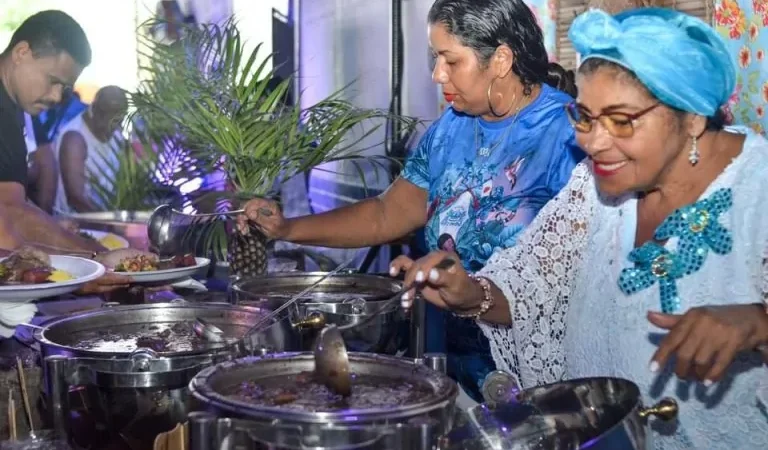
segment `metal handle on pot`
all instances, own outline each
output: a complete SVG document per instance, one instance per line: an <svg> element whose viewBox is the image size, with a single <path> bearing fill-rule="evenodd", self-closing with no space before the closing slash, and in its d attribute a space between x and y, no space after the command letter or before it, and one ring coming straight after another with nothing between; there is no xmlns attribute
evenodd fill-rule
<svg viewBox="0 0 768 450"><path fill-rule="evenodd" d="M428 353L424 355L423 362L429 368L443 374L447 374L447 356L442 353Z"/></svg>
<svg viewBox="0 0 768 450"><path fill-rule="evenodd" d="M489 404L506 403L514 399L520 391L520 386L516 378L511 374L501 370L496 370L487 375L481 387L481 391L484 401Z"/></svg>
<svg viewBox="0 0 768 450"><path fill-rule="evenodd" d="M311 311L306 317L295 322L291 323L292 328L300 330L313 329L318 330L323 328L327 324L325 316L322 312L318 311Z"/></svg>
<svg viewBox="0 0 768 450"><path fill-rule="evenodd" d="M677 402L673 398L665 397L653 406L645 408L641 407L638 413L641 418L646 419L651 415L664 421L671 421L677 418L679 411L679 407Z"/></svg>
<svg viewBox="0 0 768 450"><path fill-rule="evenodd" d="M157 358L157 353L149 348L139 348L132 352L130 358L133 363L133 369L137 371L143 372L148 370L150 365L149 361Z"/></svg>

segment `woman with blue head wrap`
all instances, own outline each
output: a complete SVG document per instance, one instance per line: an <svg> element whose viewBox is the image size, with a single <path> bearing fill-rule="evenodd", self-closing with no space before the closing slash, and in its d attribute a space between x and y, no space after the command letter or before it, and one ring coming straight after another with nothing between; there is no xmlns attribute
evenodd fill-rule
<svg viewBox="0 0 768 450"><path fill-rule="evenodd" d="M422 278L421 292L430 302L463 315L474 315L490 340L497 367L514 373L524 388L578 377L613 376L636 381L647 405L672 396L681 407L676 423L652 422L655 449L768 449L768 372L765 367L768 338L768 191L761 180L768 171L768 141L744 129L724 128L720 109L735 88L734 66L721 39L710 26L690 16L667 9L641 8L613 16L594 9L574 19L569 35L581 57L577 100L566 108L580 145L590 157L578 167L566 188L542 210L514 248L496 252L483 270L471 277L459 267L440 271L434 265L447 255L436 252L416 261L402 259L395 264L408 268L406 283Z"/></svg>

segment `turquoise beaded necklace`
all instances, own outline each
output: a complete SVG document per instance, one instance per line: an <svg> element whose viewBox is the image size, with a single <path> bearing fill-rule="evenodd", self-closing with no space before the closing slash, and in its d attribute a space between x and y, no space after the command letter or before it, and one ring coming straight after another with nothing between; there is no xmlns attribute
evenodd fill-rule
<svg viewBox="0 0 768 450"><path fill-rule="evenodd" d="M648 288L658 281L660 288L661 310L665 313L673 313L679 311L681 303L676 281L701 269L710 250L716 254L723 255L731 252L733 242L732 233L718 222L721 215L733 206L732 192L730 188L717 190L709 197L677 210L664 220L656 230L654 236L655 241L647 242L630 252L628 259L636 266L623 269L618 280L621 291L628 296ZM656 241L662 242L674 237L678 238L677 249L673 252L660 245Z"/></svg>

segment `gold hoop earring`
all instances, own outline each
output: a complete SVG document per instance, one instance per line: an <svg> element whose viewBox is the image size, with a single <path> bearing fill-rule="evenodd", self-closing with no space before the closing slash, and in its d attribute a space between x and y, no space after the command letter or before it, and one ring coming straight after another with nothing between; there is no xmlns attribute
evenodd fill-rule
<svg viewBox="0 0 768 450"><path fill-rule="evenodd" d="M510 113L514 106L516 98L516 94L513 95L513 99L512 104L508 110L502 114L498 114L495 110L491 98L491 94L492 88L495 82L496 78L494 78L489 85L487 92L487 99L489 108L492 114L496 117L503 117Z"/></svg>

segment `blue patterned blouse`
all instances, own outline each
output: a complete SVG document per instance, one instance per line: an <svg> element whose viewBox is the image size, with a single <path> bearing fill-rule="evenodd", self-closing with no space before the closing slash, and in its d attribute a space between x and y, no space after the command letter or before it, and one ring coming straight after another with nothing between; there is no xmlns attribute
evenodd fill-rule
<svg viewBox="0 0 768 450"><path fill-rule="evenodd" d="M417 186L428 191L428 218L424 233L428 250L440 249L457 251L466 270L478 271L496 249L513 246L521 230L529 224L543 206L558 193L570 178L571 172L584 155L575 142L574 131L567 118L564 106L573 99L566 94L544 84L538 97L517 115L501 121L492 122L457 112L450 108L430 127L406 163L402 177ZM474 399L479 400L479 388L486 374L494 369L488 342L473 321L459 319L447 314L443 317L450 332L438 334L446 342L428 342L428 351L446 349L449 359L449 372ZM442 325L430 319L430 335L435 336L435 327Z"/></svg>

